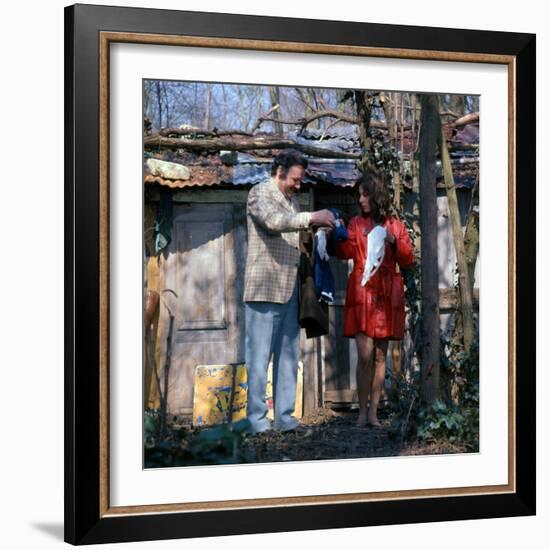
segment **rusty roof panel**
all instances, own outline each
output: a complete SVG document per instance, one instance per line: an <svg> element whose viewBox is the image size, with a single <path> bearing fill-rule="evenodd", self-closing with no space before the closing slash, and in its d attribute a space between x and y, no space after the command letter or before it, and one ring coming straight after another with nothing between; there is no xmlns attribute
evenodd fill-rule
<svg viewBox="0 0 550 550"><path fill-rule="evenodd" d="M155 183L172 188L181 188L197 186L211 186L219 184L230 179L229 173L231 172L231 169L220 164L211 166L193 165L186 164L190 171L190 176L189 180L178 180L166 179L160 176L153 176L145 166L144 175L144 182L147 184Z"/></svg>

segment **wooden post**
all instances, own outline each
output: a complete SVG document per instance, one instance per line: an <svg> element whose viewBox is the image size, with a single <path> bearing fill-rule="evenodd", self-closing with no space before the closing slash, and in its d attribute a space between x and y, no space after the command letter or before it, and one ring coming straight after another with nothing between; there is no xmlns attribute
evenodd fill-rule
<svg viewBox="0 0 550 550"><path fill-rule="evenodd" d="M475 272L475 268L479 247L479 215L477 208L479 205L479 177L477 177L471 193L470 205L466 225L464 240L465 252L471 288L474 289Z"/></svg>
<svg viewBox="0 0 550 550"><path fill-rule="evenodd" d="M473 340L473 308L472 289L466 259L464 243L457 196L449 153L446 140L440 118L438 113L438 137L437 140L441 158L446 191L448 200L448 204L457 261L458 269L460 301L462 314L464 345L465 351L469 353ZM436 96L437 113L441 111L440 97Z"/></svg>
<svg viewBox="0 0 550 550"><path fill-rule="evenodd" d="M412 99L413 113L412 126L413 130L412 135L416 142L411 155L412 194L414 198L412 209L413 218L412 223L416 238L415 246L417 251L421 250L421 236L419 224L420 213L419 206L419 192L420 188L418 162L418 140L416 137L420 132L420 116L419 109L416 108L417 104L417 95L413 94Z"/></svg>
<svg viewBox="0 0 550 550"><path fill-rule="evenodd" d="M437 98L432 95L421 95L421 124L419 153L420 175L420 225L422 237L421 250L422 298L421 392L421 396L427 403L433 403L439 396L440 360L440 328L438 278L437 208L436 183L435 169L436 161L436 148L439 118Z"/></svg>
<svg viewBox="0 0 550 550"><path fill-rule="evenodd" d="M300 330L300 346L303 365L302 403L303 415L305 416L314 412L320 406L319 395L319 386L320 382L318 374L317 357L316 345L318 338L307 339L303 330ZM313 211L315 207L315 198L313 189L310 189L307 198L309 201L304 210Z"/></svg>

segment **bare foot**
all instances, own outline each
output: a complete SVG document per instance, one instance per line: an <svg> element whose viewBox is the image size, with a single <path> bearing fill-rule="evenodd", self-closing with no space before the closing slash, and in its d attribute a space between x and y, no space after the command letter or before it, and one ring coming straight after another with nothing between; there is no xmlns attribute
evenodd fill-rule
<svg viewBox="0 0 550 550"><path fill-rule="evenodd" d="M367 425L368 423L366 414L362 414L360 413L356 421L356 426L359 427L363 427Z"/></svg>
<svg viewBox="0 0 550 550"><path fill-rule="evenodd" d="M368 419L366 424L371 427L381 427L381 424L377 417L373 417Z"/></svg>

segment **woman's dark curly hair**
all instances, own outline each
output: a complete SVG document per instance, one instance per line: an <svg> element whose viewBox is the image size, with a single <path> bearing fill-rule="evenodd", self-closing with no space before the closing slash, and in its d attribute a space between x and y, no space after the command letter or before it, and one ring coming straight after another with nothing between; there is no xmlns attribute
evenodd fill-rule
<svg viewBox="0 0 550 550"><path fill-rule="evenodd" d="M383 176L380 172L372 171L363 174L356 183L357 195L359 199L359 190L368 195L370 199L371 217L376 224L383 224L390 210L390 199L386 184Z"/></svg>

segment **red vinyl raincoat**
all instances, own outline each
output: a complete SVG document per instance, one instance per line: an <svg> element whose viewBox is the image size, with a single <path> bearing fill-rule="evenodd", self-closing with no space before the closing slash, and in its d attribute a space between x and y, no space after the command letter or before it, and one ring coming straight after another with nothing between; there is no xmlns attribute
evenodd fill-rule
<svg viewBox="0 0 550 550"><path fill-rule="evenodd" d="M370 216L356 216L349 221L348 230L349 240L337 243L336 254L340 259L353 259L354 265L348 281L344 315L344 336L353 337L360 331L375 339L388 338L397 340L403 338L405 314L404 303L405 298L403 278L397 267L406 268L414 263L413 249L409 235L403 222L395 218L387 218L383 226L396 238L395 246L386 243L384 259L378 270L362 288L361 283L367 255L368 233L376 226Z"/></svg>

